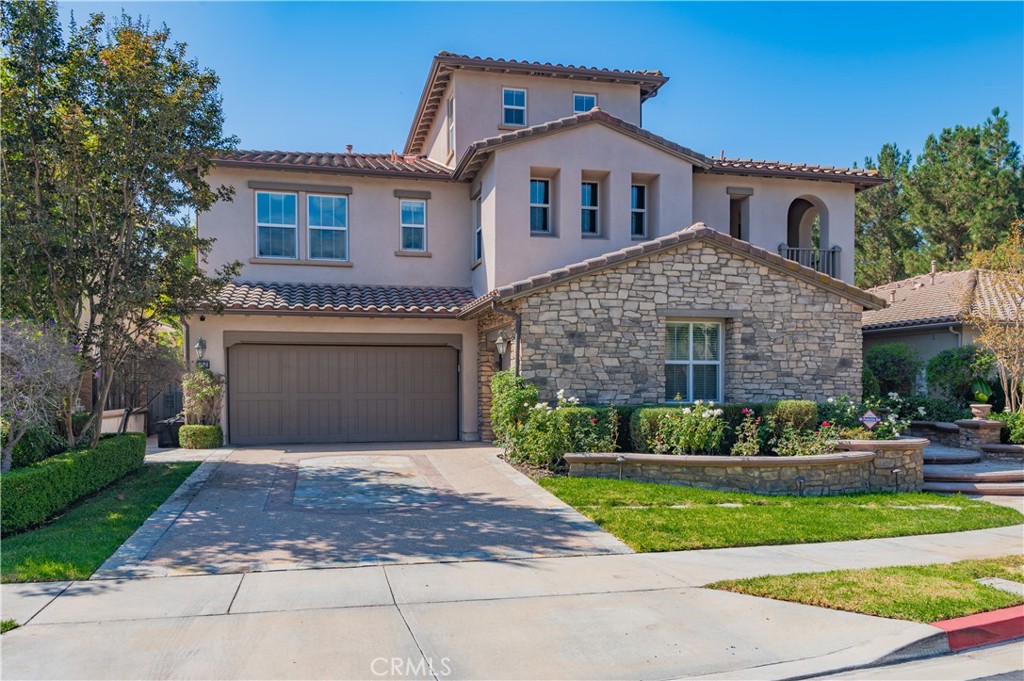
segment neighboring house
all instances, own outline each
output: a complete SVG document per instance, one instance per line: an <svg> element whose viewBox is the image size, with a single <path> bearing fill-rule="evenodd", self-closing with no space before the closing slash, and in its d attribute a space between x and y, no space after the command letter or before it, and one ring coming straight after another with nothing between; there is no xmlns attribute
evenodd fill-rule
<svg viewBox="0 0 1024 681"><path fill-rule="evenodd" d="M917 351L921 359L925 361L945 350L971 344L976 336L976 330L962 320L967 313L980 311L986 314L1002 315L1010 319L1009 305L987 270L972 269L952 272L940 271L870 288L868 292L886 300L889 305L882 309L864 311L863 317L863 342L865 351L874 346L891 343L902 343Z"/></svg>
<svg viewBox="0 0 1024 681"><path fill-rule="evenodd" d="M883 306L884 301L853 286L854 193L885 181L875 171L708 157L641 128L641 108L668 80L658 72L611 70L477 58L442 53L435 56L402 154L235 151L217 159L209 181L234 187L234 201L219 203L198 218L200 236L216 238L210 265L241 259L241 279L224 292L225 314L189 318L190 347L202 335L213 370L227 373L226 432L234 444L341 441L490 439L489 380L498 368L516 367L550 399L559 387L587 402L736 401L860 394L861 312Z"/></svg>

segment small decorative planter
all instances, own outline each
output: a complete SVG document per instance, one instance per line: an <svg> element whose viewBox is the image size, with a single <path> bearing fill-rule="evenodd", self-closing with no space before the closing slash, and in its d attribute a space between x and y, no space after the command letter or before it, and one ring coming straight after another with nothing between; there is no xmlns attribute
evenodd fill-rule
<svg viewBox="0 0 1024 681"><path fill-rule="evenodd" d="M986 420L991 412L992 408L992 404L978 403L976 404L970 404L970 407L972 414L976 420Z"/></svg>

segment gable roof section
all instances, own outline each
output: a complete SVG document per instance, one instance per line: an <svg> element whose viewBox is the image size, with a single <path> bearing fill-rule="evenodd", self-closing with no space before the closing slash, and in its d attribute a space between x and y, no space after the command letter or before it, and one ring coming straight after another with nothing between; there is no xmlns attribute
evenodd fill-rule
<svg viewBox="0 0 1024 681"><path fill-rule="evenodd" d="M697 167L706 168L711 167L711 160L704 155L670 141L603 111L595 107L590 111L536 125L523 128L475 142L469 146L453 172L453 178L460 180L472 180L476 174L495 150L516 143L556 133L589 124L598 124L626 135L690 163Z"/></svg>
<svg viewBox="0 0 1024 681"><path fill-rule="evenodd" d="M1014 303L1010 294L990 271L973 269L953 272L944 271L935 273L933 280L930 274L914 277L872 288L867 291L890 302L885 309L864 311L862 327L864 331L876 331L960 322L963 316L971 312L980 312L997 316L1007 320L1012 319Z"/></svg>
<svg viewBox="0 0 1024 681"><path fill-rule="evenodd" d="M422 153L426 138L440 108L442 98L451 78L452 73L459 70L487 71L568 79L587 82L623 83L639 85L642 102L656 95L658 90L669 79L658 71L604 69L580 66L476 57L443 51L435 56L416 110L405 147L405 153Z"/></svg>
<svg viewBox="0 0 1024 681"><path fill-rule="evenodd" d="M853 183L860 189L866 189L884 183L889 181L876 170L829 166L748 159L726 158L712 159L712 167L701 169L706 173L715 174L778 177L796 179L820 180Z"/></svg>
<svg viewBox="0 0 1024 681"><path fill-rule="evenodd" d="M451 180L451 173L449 169L422 156L389 154L332 153L295 152L262 150L236 150L216 156L213 160L216 165L232 167L247 167L301 170L307 172L321 172L407 178Z"/></svg>
<svg viewBox="0 0 1024 681"><path fill-rule="evenodd" d="M471 289L455 287L415 287L280 283L276 282L234 282L225 287L218 298L226 312L261 313L324 313L362 315L430 316L455 317L463 307L475 298Z"/></svg>
<svg viewBox="0 0 1024 681"><path fill-rule="evenodd" d="M473 316L494 302L504 302L528 296L553 286L670 250L691 243L706 242L808 283L828 290L867 308L876 309L884 306L884 300L870 293L770 252L707 227L701 222L668 235L605 254L497 288L464 306L459 316L463 318Z"/></svg>

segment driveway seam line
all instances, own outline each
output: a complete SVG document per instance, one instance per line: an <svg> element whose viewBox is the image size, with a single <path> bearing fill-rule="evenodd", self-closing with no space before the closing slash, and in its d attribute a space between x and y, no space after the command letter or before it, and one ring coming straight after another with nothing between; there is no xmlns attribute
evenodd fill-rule
<svg viewBox="0 0 1024 681"><path fill-rule="evenodd" d="M57 598L65 593L77 580L72 580L65 585L59 592L55 594L27 620L23 623L19 623L19 626L26 626L36 618L39 614L53 603Z"/></svg>
<svg viewBox="0 0 1024 681"><path fill-rule="evenodd" d="M237 584L234 592L225 613L229 615L232 614L231 610L239 592L243 582L245 579L248 573L241 573L241 577Z"/></svg>
<svg viewBox="0 0 1024 681"><path fill-rule="evenodd" d="M394 606L416 646L422 660L427 661L427 668L432 678L438 681L438 677L434 672L431 664L425 654L421 645L411 627L402 609L398 604L395 598L392 586L387 571L387 566L381 566Z"/></svg>

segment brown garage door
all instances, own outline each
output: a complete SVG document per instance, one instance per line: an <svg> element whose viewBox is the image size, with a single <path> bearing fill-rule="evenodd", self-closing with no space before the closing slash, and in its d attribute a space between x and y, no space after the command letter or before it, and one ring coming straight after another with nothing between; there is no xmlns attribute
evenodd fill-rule
<svg viewBox="0 0 1024 681"><path fill-rule="evenodd" d="M456 349L446 347L237 345L229 349L228 369L229 435L233 444L407 441L437 441L458 439L458 361Z"/></svg>

